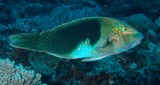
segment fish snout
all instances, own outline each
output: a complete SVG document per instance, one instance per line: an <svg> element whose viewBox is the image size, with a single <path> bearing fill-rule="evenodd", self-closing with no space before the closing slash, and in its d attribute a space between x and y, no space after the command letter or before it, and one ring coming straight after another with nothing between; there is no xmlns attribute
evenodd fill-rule
<svg viewBox="0 0 160 85"><path fill-rule="evenodd" d="M136 35L136 39L133 40L135 40L132 47L133 47L141 43L141 41L143 38L144 37L142 33L138 32Z"/></svg>
<svg viewBox="0 0 160 85"><path fill-rule="evenodd" d="M138 39L140 42L143 38L144 37L142 33L138 32L137 36L138 34Z"/></svg>

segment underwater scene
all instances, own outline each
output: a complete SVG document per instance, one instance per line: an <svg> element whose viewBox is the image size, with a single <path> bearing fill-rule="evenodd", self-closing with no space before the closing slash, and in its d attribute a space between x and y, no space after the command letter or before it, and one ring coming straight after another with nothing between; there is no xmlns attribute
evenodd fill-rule
<svg viewBox="0 0 160 85"><path fill-rule="evenodd" d="M160 85L160 0L0 0L0 85Z"/></svg>

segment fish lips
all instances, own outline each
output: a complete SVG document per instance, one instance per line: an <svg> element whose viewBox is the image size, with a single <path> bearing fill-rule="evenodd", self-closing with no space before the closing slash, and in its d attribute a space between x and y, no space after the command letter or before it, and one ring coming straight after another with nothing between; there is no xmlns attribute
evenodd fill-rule
<svg viewBox="0 0 160 85"><path fill-rule="evenodd" d="M136 35L137 37L136 41L133 43L132 47L133 47L140 44L142 40L144 37L142 33L138 32Z"/></svg>

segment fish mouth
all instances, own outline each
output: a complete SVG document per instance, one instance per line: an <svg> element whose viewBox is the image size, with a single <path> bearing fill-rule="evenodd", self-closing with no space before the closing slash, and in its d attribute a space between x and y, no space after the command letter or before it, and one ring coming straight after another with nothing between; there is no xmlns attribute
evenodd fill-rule
<svg viewBox="0 0 160 85"><path fill-rule="evenodd" d="M137 32L139 33L135 35L137 35L137 39L136 40L133 44L132 46L134 47L135 46L140 44L142 39L144 38L143 34L139 32Z"/></svg>
<svg viewBox="0 0 160 85"><path fill-rule="evenodd" d="M144 37L142 33L138 33L138 37L139 35L138 40L141 41Z"/></svg>
<svg viewBox="0 0 160 85"><path fill-rule="evenodd" d="M141 41L144 37L142 33L135 31L137 32L130 32L131 35L136 35L137 39L137 40Z"/></svg>

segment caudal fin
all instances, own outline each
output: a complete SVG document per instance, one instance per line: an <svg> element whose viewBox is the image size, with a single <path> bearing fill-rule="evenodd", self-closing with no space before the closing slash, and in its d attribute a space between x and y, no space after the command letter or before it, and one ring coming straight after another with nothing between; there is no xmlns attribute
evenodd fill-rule
<svg viewBox="0 0 160 85"><path fill-rule="evenodd" d="M37 33L21 33L23 34L18 34L9 36L10 44L12 47L25 49L36 50L38 40L39 34Z"/></svg>

